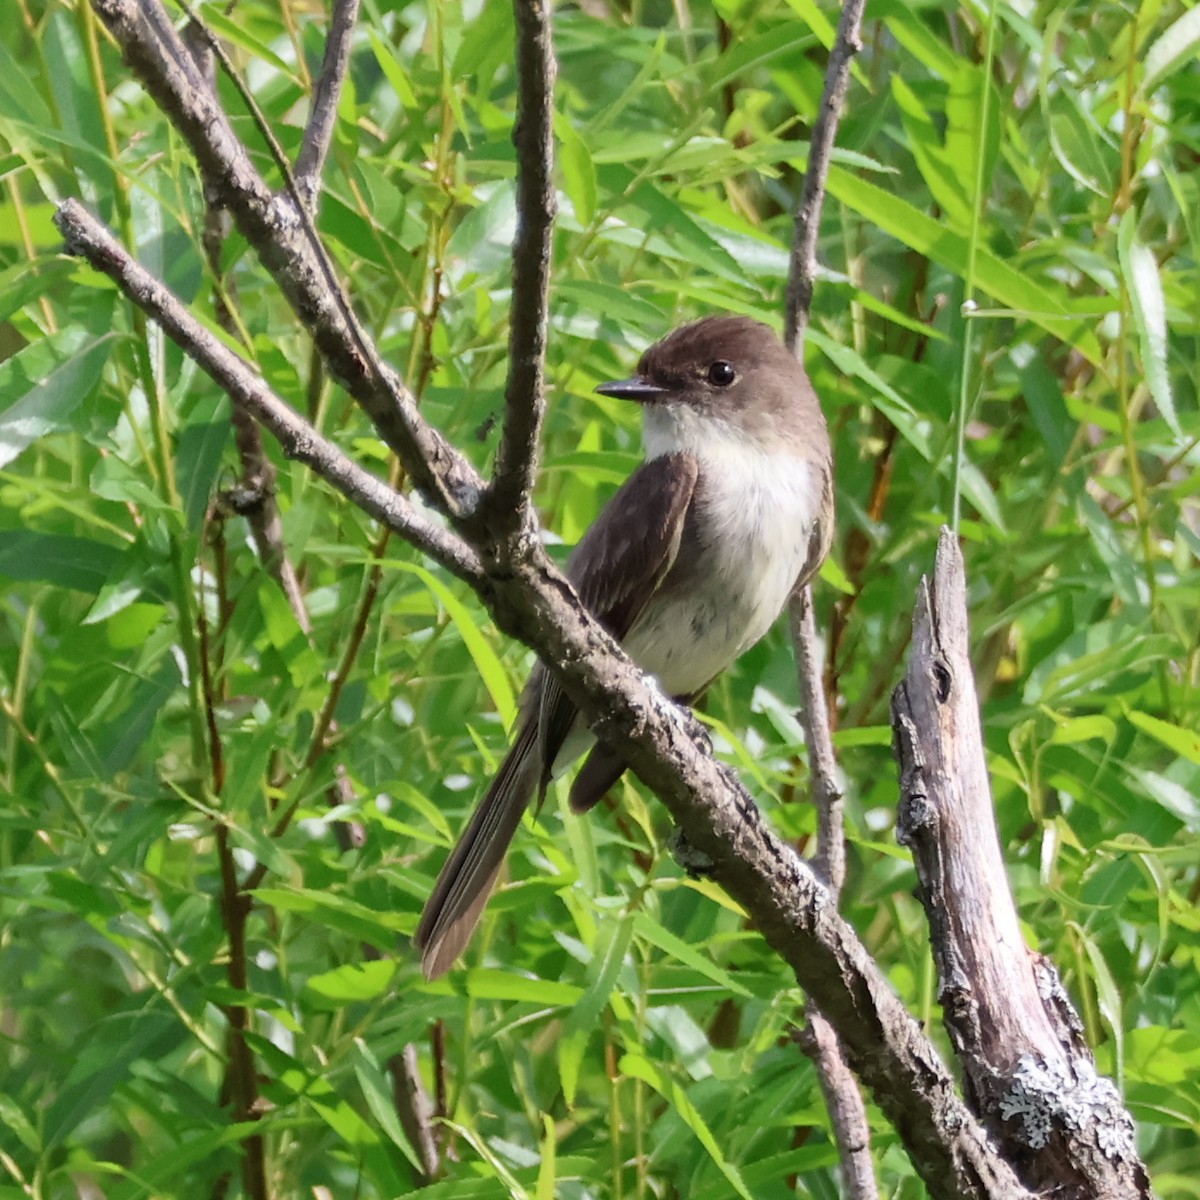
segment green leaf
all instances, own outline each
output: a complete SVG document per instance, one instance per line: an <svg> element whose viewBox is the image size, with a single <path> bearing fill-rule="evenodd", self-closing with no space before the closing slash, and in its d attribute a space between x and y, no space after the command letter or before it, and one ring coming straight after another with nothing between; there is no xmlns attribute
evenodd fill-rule
<svg viewBox="0 0 1200 1200"><path fill-rule="evenodd" d="M208 508L220 472L223 453L231 438L232 428L229 415L229 400L225 397L212 396L190 414L187 425L179 432L176 451L178 487L189 529L198 530Z"/></svg>
<svg viewBox="0 0 1200 1200"><path fill-rule="evenodd" d="M754 995L723 968L718 966L706 955L670 931L644 911L639 911L634 918L634 927L637 934L718 987L732 995L750 999Z"/></svg>
<svg viewBox="0 0 1200 1200"><path fill-rule="evenodd" d="M966 278L970 256L967 236L951 230L895 194L853 176L837 166L831 166L828 179L829 192L908 247ZM975 259L975 279L979 288L1013 311L1013 315L1023 316L1077 349L1091 363L1098 366L1103 358L1095 334L1091 331L1092 317L1072 314L1071 305L1059 292L1026 276L986 248L979 247Z"/></svg>
<svg viewBox="0 0 1200 1200"><path fill-rule="evenodd" d="M1156 406L1178 440L1183 437L1176 411L1168 368L1166 309L1158 266L1154 254L1138 239L1136 214L1131 207L1123 214L1118 231L1118 247L1122 271L1128 292L1139 337L1142 370Z"/></svg>
<svg viewBox="0 0 1200 1200"><path fill-rule="evenodd" d="M1200 734L1140 711L1132 711L1127 715L1130 722L1182 757L1200 766Z"/></svg>
<svg viewBox="0 0 1200 1200"><path fill-rule="evenodd" d="M1188 63L1193 64L1200 49L1200 7L1192 7L1176 19L1154 42L1145 54L1143 61L1143 73L1140 83L1140 90L1147 93L1152 91L1169 76Z"/></svg>
<svg viewBox="0 0 1200 1200"><path fill-rule="evenodd" d="M391 946L396 933L411 933L415 927L415 919L411 916L397 913L376 911L337 894L302 888L260 888L254 894L263 904L284 911L302 915L319 924L379 946Z"/></svg>
<svg viewBox="0 0 1200 1200"><path fill-rule="evenodd" d="M565 115L556 112L554 120L554 130L559 142L558 151L558 166L562 176L564 189L573 206L576 219L585 226L591 223L595 215L597 203L597 180L595 167L587 146Z"/></svg>
<svg viewBox="0 0 1200 1200"><path fill-rule="evenodd" d="M618 920L608 920L602 925L588 970L588 985L580 999L574 1004L565 1024L563 1036L558 1045L559 1071L565 1102L574 1107L582 1059L588 1040L599 1024L601 1012L608 1003L632 939L633 920L627 914Z"/></svg>
<svg viewBox="0 0 1200 1200"><path fill-rule="evenodd" d="M292 65L274 51L262 40L254 35L247 21L243 20L235 21L226 16L222 6L215 3L206 3L203 7L203 16L206 23L225 40L247 52L252 57L261 59L283 75L297 82Z"/></svg>
<svg viewBox="0 0 1200 1200"><path fill-rule="evenodd" d="M649 1084L671 1107L695 1136L736 1194L746 1200L753 1200L736 1166L727 1161L707 1124L681 1087L663 1073L657 1066L641 1055L629 1053L622 1056L619 1067L624 1074Z"/></svg>
<svg viewBox="0 0 1200 1200"><path fill-rule="evenodd" d="M0 364L0 445L0 467L5 466L46 433L70 429L72 416L98 385L113 344L111 335L96 337L77 327L72 327L32 344Z"/></svg>
<svg viewBox="0 0 1200 1200"><path fill-rule="evenodd" d="M512 728L516 718L516 701L505 669L489 643L479 631L477 619L442 581L421 566L400 560L390 560L387 565L416 576L444 607L469 653L506 728Z"/></svg>
<svg viewBox="0 0 1200 1200"><path fill-rule="evenodd" d="M91 594L97 593L123 556L123 548L79 537L42 533L31 530L0 530L0 576L18 580L45 582Z"/></svg>
<svg viewBox="0 0 1200 1200"><path fill-rule="evenodd" d="M951 223L962 229L968 228L971 222L973 207L967 193L966 182L973 178L972 163L952 160L936 131L933 120L912 89L900 75L893 75L891 81L892 94L897 103L908 139L909 148L932 195Z"/></svg>
<svg viewBox="0 0 1200 1200"><path fill-rule="evenodd" d="M557 1135L554 1117L549 1113L542 1113L542 1136L540 1144L540 1160L535 1195L536 1200L555 1200L556 1195L557 1157Z"/></svg>
<svg viewBox="0 0 1200 1200"><path fill-rule="evenodd" d="M405 69L398 60L395 50L382 39L372 27L368 32L370 45L376 60L393 91L403 107L407 109L417 109L419 102Z"/></svg>
<svg viewBox="0 0 1200 1200"><path fill-rule="evenodd" d="M374 1000L386 994L391 986L397 970L396 961L382 960L353 962L310 977L305 984L305 989L320 1007L335 1007Z"/></svg>
<svg viewBox="0 0 1200 1200"><path fill-rule="evenodd" d="M559 981L528 977L486 968L477 968L467 972L465 986L466 993L474 999L532 1003L540 1007L569 1007L579 1002L583 994L583 988Z"/></svg>

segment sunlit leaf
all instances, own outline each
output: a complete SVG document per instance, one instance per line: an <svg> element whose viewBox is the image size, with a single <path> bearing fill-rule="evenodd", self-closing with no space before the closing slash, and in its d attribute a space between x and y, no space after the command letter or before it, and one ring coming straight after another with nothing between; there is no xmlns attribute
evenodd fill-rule
<svg viewBox="0 0 1200 1200"><path fill-rule="evenodd" d="M1141 365L1149 389L1160 412L1178 439L1182 437L1168 370L1166 312L1158 265L1153 253L1138 239L1135 211L1129 208L1121 219L1118 240L1122 270L1128 291L1141 348Z"/></svg>

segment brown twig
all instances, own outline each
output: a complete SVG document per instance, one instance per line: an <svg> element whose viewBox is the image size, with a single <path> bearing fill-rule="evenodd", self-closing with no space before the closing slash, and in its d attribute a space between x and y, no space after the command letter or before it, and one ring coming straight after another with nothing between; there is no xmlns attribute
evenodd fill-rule
<svg viewBox="0 0 1200 1200"><path fill-rule="evenodd" d="M804 334L809 320L817 265L816 254L827 176L854 55L861 47L859 35L865 0L845 0L835 42L829 54L822 98L813 128L808 163L796 216L790 258L784 330L785 343L802 359ZM802 702L801 721L804 727L818 821L816 869L837 902L845 876L843 794L832 744L829 707L822 683L820 644L814 616L810 589L806 587L793 599L790 609L792 639L796 654ZM846 1064L835 1031L810 997L805 1009L807 1028L797 1040L813 1063L829 1110L846 1192L854 1200L875 1200L878 1194L870 1150L870 1133L863 1096Z"/></svg>
<svg viewBox="0 0 1200 1200"><path fill-rule="evenodd" d="M844 794L830 733L830 720L821 678L820 646L810 591L805 589L790 608L791 633L798 660L798 672L801 697L801 721L806 735L813 792L818 818L817 852L815 860L817 872L836 897L840 895L845 875Z"/></svg>
<svg viewBox="0 0 1200 1200"><path fill-rule="evenodd" d="M307 209L311 212L315 210L325 163L334 133L337 108L349 64L352 35L357 19L360 0L335 0L326 38L325 52L312 100L312 105L295 168L295 181Z"/></svg>
<svg viewBox="0 0 1200 1200"><path fill-rule="evenodd" d="M808 323L817 268L816 250L829 165L836 138L842 105L847 91L853 57L861 49L860 30L866 0L844 0L836 37L828 59L823 94L813 127L807 168L797 211L790 258L784 329L784 343L797 352L802 346L803 335Z"/></svg>
<svg viewBox="0 0 1200 1200"><path fill-rule="evenodd" d="M553 93L556 65L552 42L549 0L514 0L518 98L513 137L517 155L517 229L512 252L512 285L508 375L505 394L505 421L497 456L496 467L484 509L489 527L499 540L518 531L527 532L532 513L531 500L539 456L541 427L546 408L544 366L547 334L549 283L556 202L553 177Z"/></svg>
<svg viewBox="0 0 1200 1200"><path fill-rule="evenodd" d="M216 820L215 835L221 883L221 912L228 942L226 974L231 989L243 995L248 989L246 923L250 908L249 899L241 892L227 824L220 816ZM256 1120L259 1114L259 1090L254 1056L246 1037L251 1015L244 1003L234 1000L222 1006L227 1020L227 1062L222 1093L232 1105L234 1120L239 1123ZM210 787L219 803L225 783L225 760L216 714L218 699L211 663L212 650L203 594L196 608L198 647L209 756ZM252 1200L267 1200L265 1144L262 1134L254 1133L242 1139L241 1172L244 1192Z"/></svg>

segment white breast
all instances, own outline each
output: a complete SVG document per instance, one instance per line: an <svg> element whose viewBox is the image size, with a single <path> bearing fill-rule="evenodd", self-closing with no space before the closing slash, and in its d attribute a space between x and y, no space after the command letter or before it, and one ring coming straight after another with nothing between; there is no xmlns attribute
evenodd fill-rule
<svg viewBox="0 0 1200 1200"><path fill-rule="evenodd" d="M705 548L696 587L651 604L625 640L629 655L659 678L669 694L685 695L699 690L767 632L787 601L809 556L812 529L820 509L823 481L807 460L756 442L725 422L699 416L692 409L662 406L646 409L645 443L648 457L685 450L700 458L702 479L699 491Z"/></svg>

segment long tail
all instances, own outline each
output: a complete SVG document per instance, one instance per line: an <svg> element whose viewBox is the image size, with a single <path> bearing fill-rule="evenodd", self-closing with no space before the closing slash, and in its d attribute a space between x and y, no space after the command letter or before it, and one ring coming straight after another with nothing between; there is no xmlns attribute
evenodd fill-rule
<svg viewBox="0 0 1200 1200"><path fill-rule="evenodd" d="M440 873L422 915L414 941L422 956L422 968L427 980L435 979L446 971L465 948L479 920L524 811L538 789L541 776L536 734L536 720L526 720L517 738Z"/></svg>

